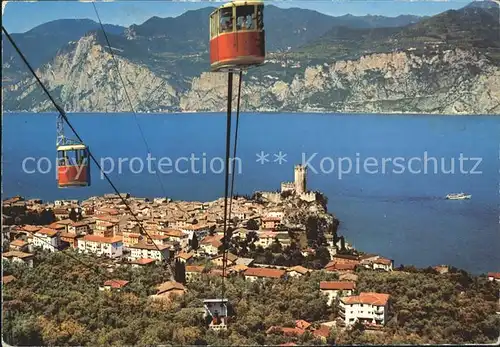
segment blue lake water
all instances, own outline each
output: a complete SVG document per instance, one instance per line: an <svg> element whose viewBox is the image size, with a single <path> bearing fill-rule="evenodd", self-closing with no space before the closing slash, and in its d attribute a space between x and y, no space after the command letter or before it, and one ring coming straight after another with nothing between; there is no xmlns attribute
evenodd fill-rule
<svg viewBox="0 0 500 347"><path fill-rule="evenodd" d="M236 185L236 193L249 194L257 190L279 190L280 182L293 180L293 166L306 160L309 164L307 188L324 192L329 198L328 210L341 220L340 232L358 249L382 254L395 260L395 264L413 264L419 266L450 264L475 273L500 270L499 195L499 151L500 117L466 116L410 116L290 114L241 114ZM95 156L104 163L104 169L111 171L110 176L120 191L146 197L163 196L162 182L167 196L175 199L208 201L222 196L224 191L224 176L220 169L225 153L225 114L140 115L135 118L132 114L100 115L69 114L70 119ZM83 198L113 192L94 165L91 188L57 189L54 169L56 133L54 115L11 114L3 117L3 191L5 196L20 195L51 200L62 198ZM46 174L24 172L22 162L27 157L50 159L52 168L48 167L48 161L42 159L40 169ZM464 191L473 195L471 200L449 201L444 199L445 194ZM152 152L148 171L147 149L139 130L139 124ZM25 162L27 171L37 170L33 159ZM262 163L256 161L261 150L269 161ZM286 162L275 162L280 150ZM162 174L158 170L158 161L162 156Z"/></svg>

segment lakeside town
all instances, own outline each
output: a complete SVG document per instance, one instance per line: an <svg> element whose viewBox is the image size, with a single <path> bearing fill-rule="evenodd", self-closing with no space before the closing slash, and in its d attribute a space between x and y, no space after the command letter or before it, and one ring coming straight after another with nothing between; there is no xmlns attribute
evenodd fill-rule
<svg viewBox="0 0 500 347"><path fill-rule="evenodd" d="M393 260L378 254L369 254L356 250L342 237L337 234L338 220L326 209L327 199L321 193L307 191L307 170L299 165L294 168L294 181L281 183L281 190L274 192L257 192L251 197L235 196L232 202L231 218L229 222L227 265L223 272L224 222L224 199L207 202L173 201L167 198L150 199L133 197L128 194L110 194L81 201L67 200L44 202L38 199L26 200L18 196L3 201L2 227L3 243L2 259L11 263L23 264L29 268L38 267L37 255L54 253L83 255L95 258L112 274L119 268L128 267L140 269L166 264L170 274L169 280L155 283L156 292L149 295L151 301L171 302L186 295L194 283L212 278L242 279L247 282L267 285L282 281L313 281L317 292L323 296L325 305L331 308L330 320L308 321L294 316L295 326L273 325L265 328L265 333L285 337L288 345L298 344L301 336L307 333L318 343L331 343L333 329L349 331L360 325L368 331L381 332L394 315L393 296L398 294L387 291L364 291L359 289L358 277L365 272L383 273L389 276L412 275L412 268L395 268ZM203 298L204 317L209 317L208 330L216 331L227 330L232 317L225 297ZM99 291L125 292L134 280L116 277L98 283ZM426 270L429 274L441 276L459 271L447 265L438 265ZM487 273L487 281L495 285L500 282L500 273ZM3 287L19 279L11 274L2 277ZM494 288L498 303L499 288Z"/></svg>

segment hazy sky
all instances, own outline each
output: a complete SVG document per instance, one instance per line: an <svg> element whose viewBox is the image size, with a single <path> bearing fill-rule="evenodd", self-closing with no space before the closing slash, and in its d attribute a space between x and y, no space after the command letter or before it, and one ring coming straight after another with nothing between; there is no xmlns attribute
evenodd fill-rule
<svg viewBox="0 0 500 347"><path fill-rule="evenodd" d="M470 2L466 0L444 1L406 1L380 0L364 1L360 0L342 1L324 1L309 0L295 1L289 0L287 1L266 1L266 4L272 4L283 8L296 7L311 9L327 14L337 16L346 14L359 15L383 15L393 17L402 14L427 15L433 15L447 10L460 8ZM57 19L68 18L85 18L97 20L92 4L88 2L70 1L44 1L24 2L16 1L7 3L3 17L3 24L8 31L13 33L26 31L40 24ZM141 23L153 16L164 17L175 17L188 10L198 9L203 7L220 5L222 2L196 1L162 1L158 0L144 1L121 0L123 1L98 1L96 4L103 23L117 24L124 26Z"/></svg>

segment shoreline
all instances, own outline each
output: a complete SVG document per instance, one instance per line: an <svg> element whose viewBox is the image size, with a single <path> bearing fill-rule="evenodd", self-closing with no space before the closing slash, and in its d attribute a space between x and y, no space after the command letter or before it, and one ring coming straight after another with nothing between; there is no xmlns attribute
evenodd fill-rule
<svg viewBox="0 0 500 347"><path fill-rule="evenodd" d="M46 204L54 206L56 201L67 202L72 201L78 201L79 206L80 204L85 201L93 200L94 198L103 199L110 199L109 195L115 195L114 191L109 193L94 194L79 198L74 196L70 197L66 197L54 200L48 199L40 199L39 197L27 195L21 196L25 201L34 200L41 200L42 204ZM210 204L224 199L224 197L219 197L212 200L192 200L178 199L167 197L157 197L136 196L131 193L121 193L129 196L125 199L140 200L147 199L149 204L155 204L154 199L170 199L169 203L178 204ZM459 270L463 270L474 276L484 276L488 271L478 272L464 268L457 267L451 263L444 264L428 263L417 265L412 263L398 262L397 263L394 258L394 269L401 267L401 266L407 268L413 267L418 270L424 270L430 267L441 266L446 266L455 268ZM341 231L340 226L342 222L333 211L326 209L325 213L331 216L339 221L338 236L342 236L351 245L354 250L360 254L380 254L375 251L370 251L356 248L352 242L352 238L348 240L346 235L344 233L340 234ZM243 194L242 197L248 199L248 195ZM17 196L12 196L7 198L8 200ZM249 199L250 202L255 200Z"/></svg>
<svg viewBox="0 0 500 347"><path fill-rule="evenodd" d="M491 113L489 114L479 114L457 113L452 114L436 113L401 112L351 112L317 111L240 111L241 115L251 116L274 115L312 115L335 116L393 116L416 116L423 117L427 116L440 117L458 117L462 116L473 117L499 117L500 114ZM143 116L169 116L192 115L198 115L202 114L213 115L226 115L226 111L180 111L178 112L134 112L138 115ZM69 114L80 115L97 116L106 115L110 116L123 115L129 115L134 113L130 111L122 111L120 112L66 112ZM20 111L3 111L1 115L13 116L22 114L25 115L56 115L58 112L42 112Z"/></svg>

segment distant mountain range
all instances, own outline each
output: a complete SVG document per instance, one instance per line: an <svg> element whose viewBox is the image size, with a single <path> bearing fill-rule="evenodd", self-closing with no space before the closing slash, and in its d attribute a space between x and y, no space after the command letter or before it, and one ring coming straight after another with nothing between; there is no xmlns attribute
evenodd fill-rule
<svg viewBox="0 0 500 347"><path fill-rule="evenodd" d="M269 5L265 9L266 48L269 60L266 65L245 75L247 88L267 89L258 101L247 100L246 108L258 110L285 110L287 101L269 91L269 87L287 85L290 89L295 81L307 79L307 66L311 72L318 66L331 66L341 60L359 64L359 58L372 54L405 52L409 58L425 55L441 60L446 50L466 52L468 57L481 63L468 78L472 84L496 74L500 60L499 15L498 5L488 2L475 2L459 10L451 10L432 17L421 17L408 15L395 17L349 15L334 17L314 11L296 8L284 9ZM219 77L208 73L208 17L215 7L209 7L198 10L189 11L175 18L152 17L142 24L125 27L105 24L105 30L121 66L119 71L126 74L129 86L136 98L136 107L141 111L169 110L176 111L214 110ZM43 24L25 33L12 34L13 38L64 106L70 111L130 111L123 99L122 88L109 57L107 45L99 24L89 19L82 20L64 19ZM51 107L36 87L32 86L33 80L8 41L4 38L3 64L4 108L8 110L47 110ZM313 108L330 111L364 111L363 107L346 106L349 101L349 96L338 99L339 95L352 95L353 82L343 81L341 87L327 86L322 95L293 106L298 111ZM444 66L428 75L429 83L445 70ZM376 107L378 111L397 112L393 106ZM207 93L201 100L197 100L204 87ZM415 111L429 112L440 107L428 109L415 109ZM321 83L334 83L324 76ZM373 67L372 74L381 70ZM464 113L471 108L464 106ZM433 93L427 87L425 93ZM332 103L331 99L340 100Z"/></svg>

